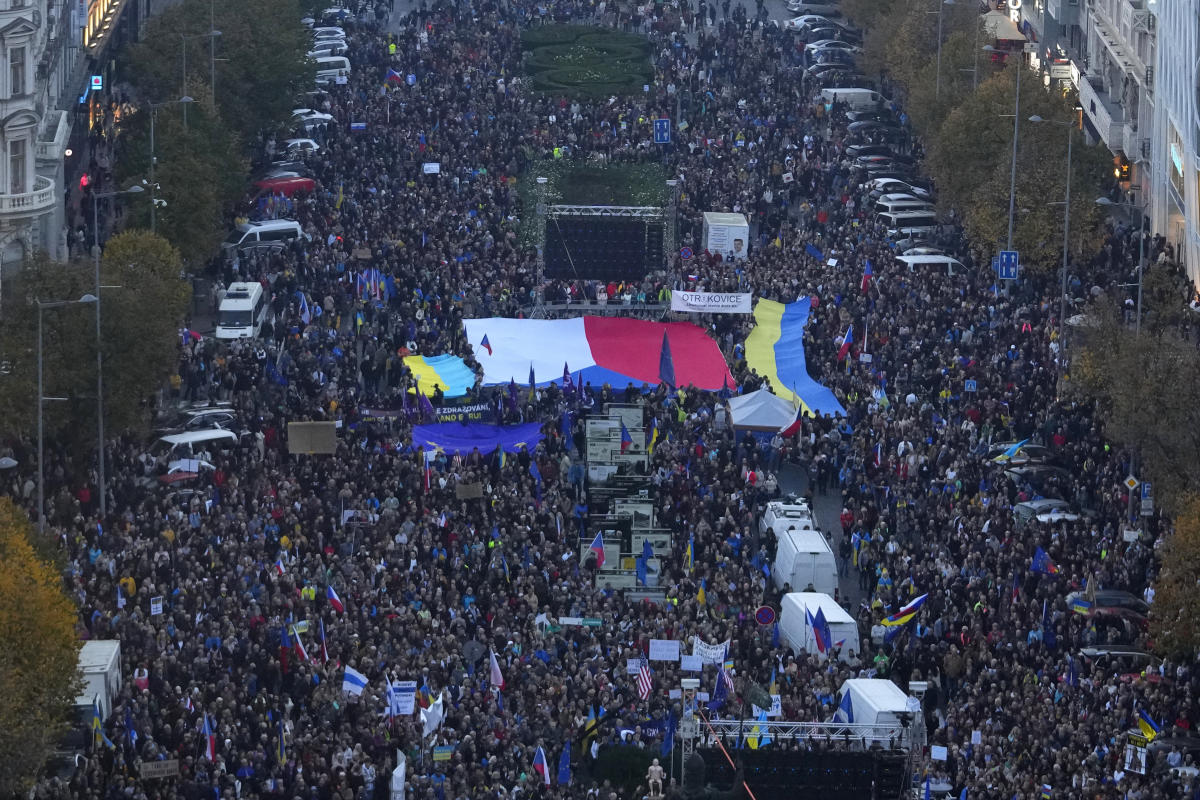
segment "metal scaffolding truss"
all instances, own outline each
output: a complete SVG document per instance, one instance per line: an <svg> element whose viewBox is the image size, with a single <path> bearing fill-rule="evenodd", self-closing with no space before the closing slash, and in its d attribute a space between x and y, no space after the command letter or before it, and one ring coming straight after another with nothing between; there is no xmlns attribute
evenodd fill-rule
<svg viewBox="0 0 1200 800"><path fill-rule="evenodd" d="M813 741L843 743L854 749L866 749L876 743L887 749L909 750L911 743L911 737L903 726L882 724L853 724L833 722L797 722L769 720L765 723L766 731L762 730L764 723L755 719L720 719L701 724L698 732L707 733L709 728L718 737L736 739L739 735L746 736L757 726L761 729L756 735L766 735L777 741Z"/></svg>
<svg viewBox="0 0 1200 800"><path fill-rule="evenodd" d="M658 220L667 218L667 209L660 207L597 206L573 205L549 205L545 211L548 218L585 216L618 217L648 219Z"/></svg>

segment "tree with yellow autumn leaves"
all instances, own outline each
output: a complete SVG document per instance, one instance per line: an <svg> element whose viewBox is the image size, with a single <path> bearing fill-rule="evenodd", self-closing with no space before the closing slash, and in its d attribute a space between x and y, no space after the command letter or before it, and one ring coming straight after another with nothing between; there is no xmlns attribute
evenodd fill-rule
<svg viewBox="0 0 1200 800"><path fill-rule="evenodd" d="M78 685L78 643L74 629L76 609L63 590L62 581L54 566L38 556L30 537L34 535L27 516L6 498L0 501L0 682L0 796L7 797L26 792L67 725Z"/></svg>

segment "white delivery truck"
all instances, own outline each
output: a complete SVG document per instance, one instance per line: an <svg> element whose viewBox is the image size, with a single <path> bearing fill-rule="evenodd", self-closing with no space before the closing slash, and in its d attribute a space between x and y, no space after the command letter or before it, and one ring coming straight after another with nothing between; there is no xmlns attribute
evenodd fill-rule
<svg viewBox="0 0 1200 800"><path fill-rule="evenodd" d="M831 640L829 645L837 651L840 660L848 660L850 651L858 652L860 639L856 621L828 594L801 592L784 594L779 621L781 638L793 652L819 653L816 636L808 619L807 611L816 617L818 610L822 611L829 628Z"/></svg>
<svg viewBox="0 0 1200 800"><path fill-rule="evenodd" d="M79 667L82 677L82 689L75 702L76 707L90 709L95 701L99 701L102 718L107 719L112 711L113 701L121 690L122 682L119 640L91 640L83 643L79 656Z"/></svg>
<svg viewBox="0 0 1200 800"><path fill-rule="evenodd" d="M772 572L776 588L781 590L788 584L792 590L808 591L810 586L815 592L833 596L838 586L837 568L832 550L823 533L816 530L806 529L802 530L786 530L778 535L776 555Z"/></svg>
<svg viewBox="0 0 1200 800"><path fill-rule="evenodd" d="M892 739L903 740L907 726L901 721L900 714L905 713L914 714L907 720L910 724L920 711L919 701L908 696L893 681L882 679L856 679L846 679L839 691L838 697L839 703L834 718L834 722L886 726L891 730L881 731L868 738L868 743L878 742L886 746L890 745Z"/></svg>

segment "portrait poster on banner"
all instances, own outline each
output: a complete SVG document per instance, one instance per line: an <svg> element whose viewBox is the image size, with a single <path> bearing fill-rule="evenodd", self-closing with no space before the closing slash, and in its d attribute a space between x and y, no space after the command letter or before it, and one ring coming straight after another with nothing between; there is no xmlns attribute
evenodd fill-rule
<svg viewBox="0 0 1200 800"><path fill-rule="evenodd" d="M705 248L708 252L721 255L723 258L740 260L748 257L749 237L749 225L744 215L735 213L705 212L704 216L703 233Z"/></svg>

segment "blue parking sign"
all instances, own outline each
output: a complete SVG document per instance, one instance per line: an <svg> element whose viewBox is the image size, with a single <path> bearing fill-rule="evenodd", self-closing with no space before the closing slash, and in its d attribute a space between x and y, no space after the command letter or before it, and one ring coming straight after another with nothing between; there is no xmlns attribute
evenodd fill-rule
<svg viewBox="0 0 1200 800"><path fill-rule="evenodd" d="M669 118L655 118L653 122L654 144L669 144L671 140L671 122Z"/></svg>

